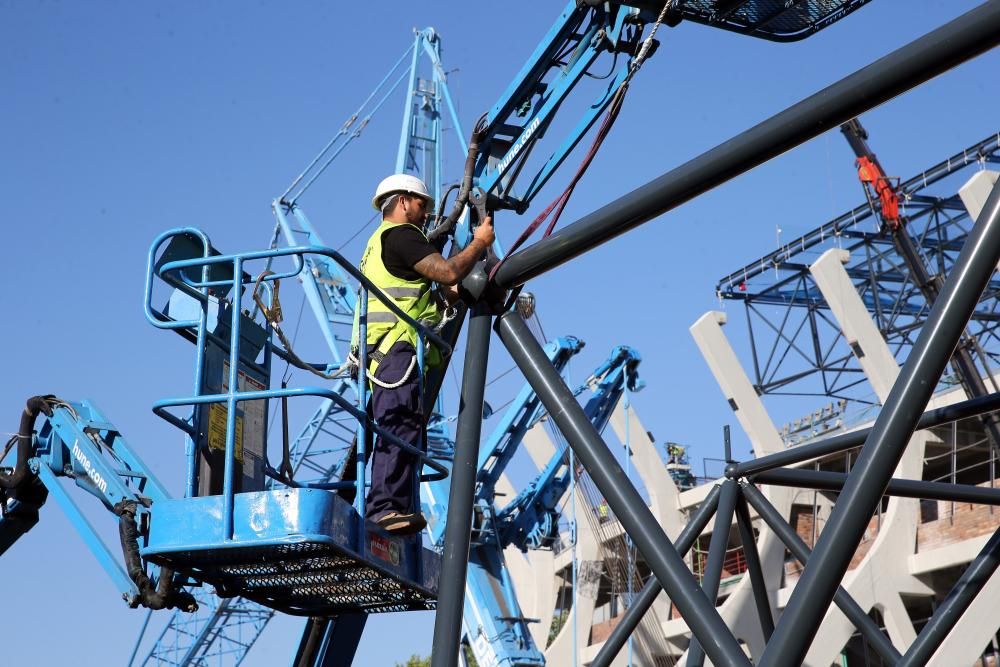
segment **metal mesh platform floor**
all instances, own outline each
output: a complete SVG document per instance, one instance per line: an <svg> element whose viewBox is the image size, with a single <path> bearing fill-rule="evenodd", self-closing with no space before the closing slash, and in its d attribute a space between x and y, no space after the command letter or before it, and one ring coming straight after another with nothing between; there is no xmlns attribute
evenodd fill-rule
<svg viewBox="0 0 1000 667"><path fill-rule="evenodd" d="M328 491L294 489L282 491L236 494L233 540L219 541L221 497L213 496L170 501L154 506L149 545L142 551L145 557L214 587L220 596L240 596L289 614L319 616L348 612L381 613L435 608L440 562L437 553L422 547L419 537L394 537L359 519L352 507Z"/></svg>
<svg viewBox="0 0 1000 667"><path fill-rule="evenodd" d="M840 20L872 0L799 0L792 2L785 0L680 0L677 4L677 11L683 19L748 35L776 41L793 41L803 39ZM628 4L649 5L654 4L646 0Z"/></svg>
<svg viewBox="0 0 1000 667"><path fill-rule="evenodd" d="M177 552L168 559L161 557L156 560L168 561L174 568L214 587L220 595L240 595L266 606L295 614L321 615L352 611L371 613L435 609L435 598L429 592L410 586L363 561L346 555L330 545L314 543L300 543L230 550L207 558L204 552Z"/></svg>

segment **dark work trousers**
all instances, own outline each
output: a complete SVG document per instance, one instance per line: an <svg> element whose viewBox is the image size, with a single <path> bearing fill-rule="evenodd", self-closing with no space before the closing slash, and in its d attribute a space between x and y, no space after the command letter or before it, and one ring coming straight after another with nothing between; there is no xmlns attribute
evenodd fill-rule
<svg viewBox="0 0 1000 667"><path fill-rule="evenodd" d="M379 436L372 447L370 437L366 438L366 461L372 458L371 487L366 500L366 517L373 520L389 512L407 513L415 511L414 495L417 458ZM425 451L424 419L420 410L419 373L415 366L406 382L398 387L389 390L370 382L371 396L367 410L382 430ZM374 377L388 384L395 384L406 372L415 354L413 347L406 342L397 342L379 364ZM347 481L356 480L356 451L353 447L346 460L341 480ZM339 494L351 503L354 498L354 490L343 490Z"/></svg>

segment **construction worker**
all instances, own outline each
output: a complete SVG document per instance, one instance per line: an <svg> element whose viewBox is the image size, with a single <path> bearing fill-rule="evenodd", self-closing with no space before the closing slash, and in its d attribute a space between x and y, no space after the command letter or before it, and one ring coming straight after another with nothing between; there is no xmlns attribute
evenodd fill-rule
<svg viewBox="0 0 1000 667"><path fill-rule="evenodd" d="M602 498L598 506L598 513L600 524L606 522L609 518L609 506L605 498Z"/></svg>
<svg viewBox="0 0 1000 667"><path fill-rule="evenodd" d="M360 266L361 271L400 309L415 320L432 326L441 321L444 302L458 299L457 285L470 271L495 240L491 218L487 218L477 228L470 243L462 251L446 260L427 239L422 229L433 206L428 190L422 179L406 174L396 174L383 179L377 188L371 205L382 214L382 222L368 241ZM421 410L419 372L416 368L417 333L413 327L401 320L371 293L368 298L367 345L371 383L371 413L379 428L423 449L426 420ZM378 436L374 444L370 490L366 503L366 517L390 533L407 534L419 532L427 525L413 497L415 477L419 472L415 457ZM431 346L425 349L425 366L432 367L441 361L438 351ZM432 289L432 282L448 288L440 298ZM349 464L343 479L351 479L353 466ZM354 335L357 341L358 329L356 321Z"/></svg>

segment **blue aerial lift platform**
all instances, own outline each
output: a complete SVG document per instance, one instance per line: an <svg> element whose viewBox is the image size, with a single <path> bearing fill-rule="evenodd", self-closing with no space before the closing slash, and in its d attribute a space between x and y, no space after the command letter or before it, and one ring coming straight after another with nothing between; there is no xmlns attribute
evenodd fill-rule
<svg viewBox="0 0 1000 667"><path fill-rule="evenodd" d="M325 387L268 389L270 359L274 353L287 357L295 354L276 346L272 338L279 322L278 280L298 274L305 255L323 255L340 266L362 285L359 312L363 342L368 290L392 307L392 302L337 253L323 247L291 247L225 256L214 253L206 237L195 230L175 230L161 235L151 249L148 283L159 278L174 288L171 313L154 311L147 288L147 317L162 327L195 330L198 355L206 374L213 368L212 357L225 356L223 387L190 397L160 401L153 409L199 441L197 451L219 449L224 459L216 469L202 459L194 478L222 471L221 493L199 494L160 503L142 554L151 561L213 586L223 596L239 595L292 615L323 616L346 612L374 612L432 608L439 574L439 556L422 546L419 536L392 536L364 520L365 493L357 493L353 507L334 492L354 482L302 485L269 466L266 449L254 453L254 438L265 439L266 400L316 395L332 400L357 420L359 460L363 462L368 430L392 439L365 412L367 384L363 373L355 383L356 403ZM267 329L241 311L238 301L251 280L242 267L251 262L270 262L283 256L293 259L293 270L282 274L264 270L254 282L252 297L266 321ZM214 331L208 326L214 298L212 288L233 293L234 307L219 310ZM437 480L447 475L442 465L425 457L414 443L395 443L422 458L431 471L424 478ZM448 355L450 348L434 333L413 321L421 335ZM192 419L182 422L167 409L193 405ZM176 320L179 293L188 310L197 311L197 317ZM266 489L256 467L283 484ZM201 236L200 253L190 253L191 239ZM364 463L358 466L358 488L365 488ZM360 345L358 367L366 368L367 351ZM202 375L201 385L210 389L211 379ZM269 291L270 306L259 296ZM214 486L198 479L200 489ZM196 485L189 475L189 492ZM189 472L195 462L188 456ZM264 460L252 461L255 453Z"/></svg>
<svg viewBox="0 0 1000 667"><path fill-rule="evenodd" d="M159 328L174 330L195 344L195 395L158 401L153 411L186 433L186 497L172 499L111 422L89 402L72 403L48 396L30 400L17 437L18 465L3 478L16 482L8 513L0 519L0 543L5 549L30 528L47 493L55 497L131 606L194 608L194 599L180 587L211 585L220 597L241 596L285 613L314 616L433 608L440 568L440 556L422 545L419 536L392 536L364 519L365 493L358 493L354 506L339 497L336 491L356 483L299 484L270 465L266 445L267 401L304 396L328 397L356 419L361 462L369 430L395 441L372 421L361 406L367 401L365 380L356 381L355 401L322 387L269 388L271 358L295 356L272 341L279 319L278 280L297 274L305 255L319 254L339 264L360 283L362 340L368 291L398 309L342 257L328 248L304 246L222 256L203 232L189 227L163 233L150 249L145 308L148 320ZM56 478L69 477L120 517L124 568ZM292 258L293 270L282 274L264 271L253 281L243 267L281 257ZM395 442L424 461L426 481L445 478L447 471L440 463L425 457L413 443ZM172 290L165 308L153 306L154 285L160 281ZM421 336L450 354L450 348L433 332L413 321ZM250 295L265 316L263 325L241 303ZM159 566L158 584L153 584L143 560ZM364 464L359 465L357 485L365 485ZM282 483L266 490L264 479L275 478ZM363 343L358 355L364 369L367 352ZM189 406L190 413L179 417L173 410Z"/></svg>
<svg viewBox="0 0 1000 667"><path fill-rule="evenodd" d="M324 489L292 488L236 494L234 508L234 532L231 540L217 541L223 512L223 496L210 496L166 501L157 507L155 522L151 524L149 544L141 553L151 561L213 586L219 595L239 595L286 614L310 616L325 616L349 612L369 613L433 609L441 563L438 554L421 546L419 536L393 536L362 520L353 507L334 493Z"/></svg>

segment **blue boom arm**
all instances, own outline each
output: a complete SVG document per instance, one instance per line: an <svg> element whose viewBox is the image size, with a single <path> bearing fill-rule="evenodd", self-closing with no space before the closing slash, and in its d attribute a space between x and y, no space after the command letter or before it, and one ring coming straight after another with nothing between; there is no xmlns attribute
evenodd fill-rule
<svg viewBox="0 0 1000 667"><path fill-rule="evenodd" d="M640 44L644 25L656 19L656 13L617 3L590 4L570 0L560 15L514 79L486 115L481 125L483 136L475 169L475 184L487 199L487 206L492 209L504 208L523 213L540 190L609 105L615 92L624 81ZM611 73L604 77L597 95L562 141L530 177L520 193L515 193L514 183L521 175L528 157L571 92L585 76L596 77L588 73L602 54L609 54Z"/></svg>
<svg viewBox="0 0 1000 667"><path fill-rule="evenodd" d="M529 385L525 385L509 408L480 451L477 493L478 498L494 498L495 486L512 458L525 434L537 420L542 410L540 401ZM561 337L545 345L545 350L554 367L561 372L571 358L584 347L583 341L573 337Z"/></svg>
<svg viewBox="0 0 1000 667"><path fill-rule="evenodd" d="M27 532L18 514L33 502L37 521L37 509L49 495L54 498L131 607L176 603L191 611L193 601L185 594L156 603L152 601L149 578L138 558L138 531L130 533L129 528L146 524L151 506L169 498L168 493L117 430L91 402L70 403L51 397L39 397L31 400L44 403L43 412L25 434L31 443L23 481L13 492L16 500L0 520L0 553L8 549L19 536ZM60 483L60 478L70 479L81 489L97 498L109 511L119 516L123 525L122 538L125 564L103 541L82 510L76 498Z"/></svg>
<svg viewBox="0 0 1000 667"><path fill-rule="evenodd" d="M495 515L496 533L502 548L512 543L523 551L551 546L558 538L558 504L568 488L571 478L567 448L563 448L554 454L547 465L523 491ZM645 385L638 377L637 368L641 358L638 352L626 346L615 347L611 355L575 393L579 395L589 386L593 392L584 409L596 429L603 431L625 388L636 392Z"/></svg>

